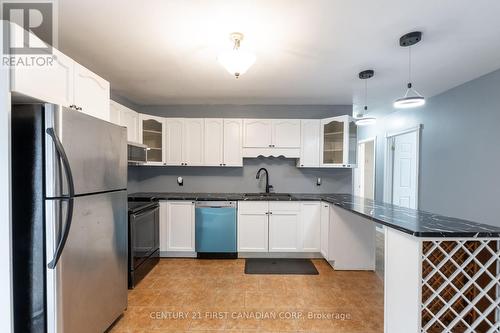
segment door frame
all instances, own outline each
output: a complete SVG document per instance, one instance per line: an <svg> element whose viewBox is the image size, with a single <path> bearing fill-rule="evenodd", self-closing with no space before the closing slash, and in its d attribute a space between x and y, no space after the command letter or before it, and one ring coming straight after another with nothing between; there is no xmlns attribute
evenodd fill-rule
<svg viewBox="0 0 500 333"><path fill-rule="evenodd" d="M394 132L386 132L385 139L385 145L384 152L385 150L384 169L384 187L383 202L392 204L393 188L393 177L394 155L393 151L391 148L391 141L397 136L414 132L416 132L417 137L416 140L416 187L415 185L416 193L416 205L415 209L418 209L419 205L419 195L420 191L419 187L420 181L420 146L421 148L420 140L422 125L418 124L417 126L412 127L402 130Z"/></svg>
<svg viewBox="0 0 500 333"><path fill-rule="evenodd" d="M373 136L362 140L357 141L357 150L356 155L357 153L360 145L369 142L373 142L373 175L372 186L373 200L375 200L376 178L376 173L377 167L376 169L377 141L377 136ZM357 167L353 169L353 187L352 191L354 195L356 187L357 186L361 175L359 166L361 165L358 160L357 163Z"/></svg>

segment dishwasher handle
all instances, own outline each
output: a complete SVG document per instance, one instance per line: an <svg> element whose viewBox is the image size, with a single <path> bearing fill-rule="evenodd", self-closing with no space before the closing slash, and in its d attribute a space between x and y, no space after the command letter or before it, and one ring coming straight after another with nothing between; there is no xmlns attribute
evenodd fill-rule
<svg viewBox="0 0 500 333"><path fill-rule="evenodd" d="M195 208L236 208L236 202L234 201L197 201L195 204Z"/></svg>

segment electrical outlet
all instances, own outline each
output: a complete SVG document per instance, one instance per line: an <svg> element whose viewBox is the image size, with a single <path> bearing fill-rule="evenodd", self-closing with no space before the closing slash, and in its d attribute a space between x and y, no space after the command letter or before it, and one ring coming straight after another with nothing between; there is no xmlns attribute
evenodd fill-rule
<svg viewBox="0 0 500 333"><path fill-rule="evenodd" d="M177 182L179 186L183 186L183 178L179 176L177 179Z"/></svg>
<svg viewBox="0 0 500 333"><path fill-rule="evenodd" d="M321 186L321 179L322 178L318 177L316 183L317 186Z"/></svg>

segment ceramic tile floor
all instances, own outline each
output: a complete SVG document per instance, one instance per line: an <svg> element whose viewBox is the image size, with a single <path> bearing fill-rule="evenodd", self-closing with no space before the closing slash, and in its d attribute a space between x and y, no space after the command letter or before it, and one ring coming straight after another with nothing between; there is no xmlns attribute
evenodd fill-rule
<svg viewBox="0 0 500 333"><path fill-rule="evenodd" d="M162 259L149 275L133 290L129 292L129 306L125 313L109 331L113 333L121 333L214 332L253 333L262 332L315 332L360 333L383 332L383 281L373 272L334 271L324 260L318 259L313 261L320 274L315 276L311 275L244 275L244 260L206 260L184 259Z"/></svg>

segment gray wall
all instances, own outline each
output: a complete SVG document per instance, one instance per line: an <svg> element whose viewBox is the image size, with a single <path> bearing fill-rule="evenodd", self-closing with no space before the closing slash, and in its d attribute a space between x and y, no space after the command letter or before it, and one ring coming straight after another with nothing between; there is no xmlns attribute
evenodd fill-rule
<svg viewBox="0 0 500 333"><path fill-rule="evenodd" d="M500 218L496 208L499 204L500 193L500 71L499 70L428 99L425 107L395 112L377 121L376 125L364 128L360 132L360 139L377 136L376 167L376 200L383 200L383 177L385 136L387 132L392 132L422 124L420 156L420 171L419 208L431 212L468 219L500 226Z"/></svg>
<svg viewBox="0 0 500 333"><path fill-rule="evenodd" d="M128 189L130 193L139 191L188 192L230 192L234 193L249 192L263 192L265 188L264 176L260 181L255 178L257 170L261 167L267 168L270 176L270 182L276 192L303 193L351 193L352 187L351 179L352 171L347 169L300 169L295 167L295 160L282 158L258 158L254 159L244 159L244 168L192 167L129 167L129 180ZM184 187L177 186L177 176L182 176L184 180ZM321 177L322 183L321 187L316 185L316 177Z"/></svg>
<svg viewBox="0 0 500 333"><path fill-rule="evenodd" d="M257 159L244 159L244 168L190 167L129 167L129 181L128 188L129 192L158 191L169 192L259 192L264 191L264 184L255 179L256 171L261 167L266 167L270 174L270 182L277 192L306 193L352 193L352 171L347 169L302 169L296 168L296 159L272 158L259 158ZM337 106L263 105L173 105L158 107L143 107L138 109L139 112L168 117L193 117L208 118L212 117L233 118L323 118L352 113L352 106L341 105ZM177 186L176 178L181 175L184 179L184 187ZM316 177L322 177L322 186L316 186Z"/></svg>

